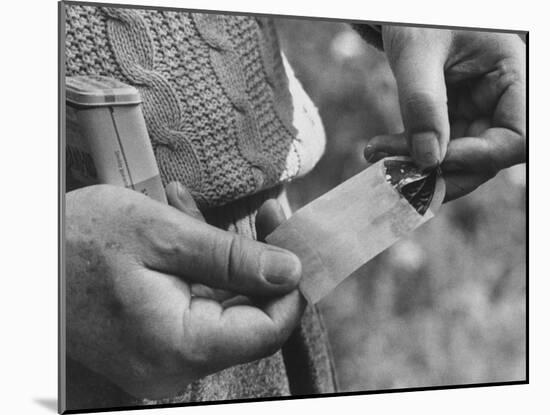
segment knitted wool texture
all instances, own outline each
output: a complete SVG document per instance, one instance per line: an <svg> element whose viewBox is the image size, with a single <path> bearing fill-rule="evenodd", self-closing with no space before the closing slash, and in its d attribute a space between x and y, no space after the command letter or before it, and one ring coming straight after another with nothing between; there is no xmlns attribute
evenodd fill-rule
<svg viewBox="0 0 550 415"><path fill-rule="evenodd" d="M100 375L68 358L66 379L67 391L67 409L78 410L135 406L140 405L169 404L190 402L262 398L334 393L336 385L336 380L325 330L321 319L313 305L306 309L300 323L281 350L268 357L244 364L234 366L193 382L180 393L162 400L139 399L131 396ZM255 218L259 207L268 199L277 198L283 206L287 203L278 186L220 207L203 211L208 222L226 231L235 232L252 239L256 239Z"/></svg>
<svg viewBox="0 0 550 415"><path fill-rule="evenodd" d="M97 74L113 77L136 87L142 96L144 116L164 185L176 179L188 187L200 207L215 207L259 191L302 174L312 167L302 165L299 145L292 122L292 102L272 20L240 16L67 5L66 10L66 76Z"/></svg>
<svg viewBox="0 0 550 415"><path fill-rule="evenodd" d="M323 141L321 137L301 138L292 125L293 106L273 24L270 20L238 16L225 16L167 11L104 8L66 4L66 76L96 74L113 77L136 87L141 93L145 119L164 184L176 179L187 185L211 224L255 239L254 213L267 198L275 197L279 191L274 185L306 173L316 162L322 153ZM72 409L117 407L144 404L204 401L312 394L334 392L334 376L324 329L314 308L308 308L300 324L282 350L267 358L230 368L195 382L178 395L162 401L137 400L100 376L74 362L68 365L68 408Z"/></svg>

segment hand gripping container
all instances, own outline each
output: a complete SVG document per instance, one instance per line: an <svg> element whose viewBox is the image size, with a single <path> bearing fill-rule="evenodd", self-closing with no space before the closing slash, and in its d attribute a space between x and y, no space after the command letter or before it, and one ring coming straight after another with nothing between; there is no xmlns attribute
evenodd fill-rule
<svg viewBox="0 0 550 415"><path fill-rule="evenodd" d="M154 199L166 203L166 198L153 150L147 131L141 107L141 99L137 89L117 80L102 75L66 77L66 130L67 190L100 183L126 187L145 194Z"/></svg>

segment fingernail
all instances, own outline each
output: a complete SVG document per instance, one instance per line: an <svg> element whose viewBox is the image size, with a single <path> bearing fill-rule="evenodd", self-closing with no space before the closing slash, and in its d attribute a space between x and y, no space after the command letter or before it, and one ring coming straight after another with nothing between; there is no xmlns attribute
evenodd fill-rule
<svg viewBox="0 0 550 415"><path fill-rule="evenodd" d="M413 153L413 157L421 166L419 167L434 167L440 162L439 158L440 150L437 135L433 132L422 132L420 133L416 133L412 135Z"/></svg>
<svg viewBox="0 0 550 415"><path fill-rule="evenodd" d="M277 285L282 285L292 283L296 283L301 274L301 264L296 256L286 251L284 251L275 247L270 247L261 254L261 262L262 274L269 283Z"/></svg>
<svg viewBox="0 0 550 415"><path fill-rule="evenodd" d="M370 162L375 153L375 148L373 145L369 144L365 147L364 152L364 156L366 160L366 161Z"/></svg>

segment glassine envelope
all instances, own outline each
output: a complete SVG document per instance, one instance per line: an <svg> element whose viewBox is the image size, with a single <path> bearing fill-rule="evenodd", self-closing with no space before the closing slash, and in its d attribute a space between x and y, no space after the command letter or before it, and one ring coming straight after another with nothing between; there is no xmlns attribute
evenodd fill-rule
<svg viewBox="0 0 550 415"><path fill-rule="evenodd" d="M364 264L433 217L442 203L445 193L445 182L439 173L434 172L432 187L424 209L418 209L418 203L409 202L410 194L405 198L403 188L391 181L390 168L395 169L396 162L402 162L404 167L413 166L412 159L405 157L390 157L379 161L300 209L266 238L266 242L293 251L301 259L303 272L299 287L305 298L311 303L316 303L326 295L347 277Z"/></svg>

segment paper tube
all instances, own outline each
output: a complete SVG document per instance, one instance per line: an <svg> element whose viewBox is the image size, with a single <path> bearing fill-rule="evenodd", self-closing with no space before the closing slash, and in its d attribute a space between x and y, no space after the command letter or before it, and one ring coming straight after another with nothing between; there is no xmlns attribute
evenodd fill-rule
<svg viewBox="0 0 550 415"><path fill-rule="evenodd" d="M420 215L386 178L386 169L383 163L387 160L411 160L403 157L392 157L381 160L300 209L266 238L266 242L293 251L301 259L303 272L299 289L310 303L316 303L326 295L347 277L364 264L433 217L443 200L445 193L445 184L443 178L438 175L433 196L428 209L424 215Z"/></svg>

